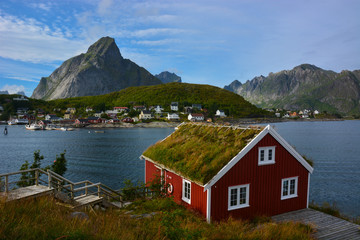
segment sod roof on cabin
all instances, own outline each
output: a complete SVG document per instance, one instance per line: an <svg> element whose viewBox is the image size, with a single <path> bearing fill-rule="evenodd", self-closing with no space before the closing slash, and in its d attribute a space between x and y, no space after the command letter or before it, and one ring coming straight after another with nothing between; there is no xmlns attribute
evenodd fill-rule
<svg viewBox="0 0 360 240"><path fill-rule="evenodd" d="M255 137L261 132L263 128L238 128L226 126L215 126L203 124L194 124L188 123L180 126L175 132L165 139L149 147L142 155L193 181L203 185L207 183L234 157Z"/></svg>

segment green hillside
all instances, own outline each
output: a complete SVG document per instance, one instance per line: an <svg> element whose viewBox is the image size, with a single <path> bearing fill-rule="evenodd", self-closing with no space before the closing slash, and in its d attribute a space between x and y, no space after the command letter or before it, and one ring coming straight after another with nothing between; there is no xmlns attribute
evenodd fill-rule
<svg viewBox="0 0 360 240"><path fill-rule="evenodd" d="M267 113L251 104L238 95L229 91L216 87L208 85L204 85L181 83L169 83L160 85L150 86L130 87L120 91L98 96L89 96L54 100L47 102L49 108L59 108L64 109L68 107L74 107L78 108L85 107L92 107L96 109L111 109L115 106L122 106L143 105L149 106L160 105L167 106L171 104L171 102L179 102L180 107L189 106L192 104L200 104L210 112L214 113L218 109L222 109L230 115L238 117L255 117L262 116Z"/></svg>

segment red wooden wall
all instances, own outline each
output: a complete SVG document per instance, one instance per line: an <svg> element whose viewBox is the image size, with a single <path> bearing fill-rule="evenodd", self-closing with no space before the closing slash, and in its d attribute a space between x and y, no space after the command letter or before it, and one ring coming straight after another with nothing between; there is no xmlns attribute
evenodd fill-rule
<svg viewBox="0 0 360 240"><path fill-rule="evenodd" d="M164 170L164 179L166 184L172 183L173 187L173 191L171 195L174 197L174 201L196 211L201 213L206 218L206 212L207 196L206 192L203 191L203 187L200 186L195 183L191 182L191 203L189 204L182 200L182 177L172 172ZM154 177L156 175L160 176L161 174L160 169L157 168L154 163L149 161L145 160L146 176L146 183L150 182Z"/></svg>
<svg viewBox="0 0 360 240"><path fill-rule="evenodd" d="M212 186L211 197L211 220L217 220L226 219L230 216L237 218L251 218L263 215L270 216L307 207L308 171L284 148L268 133L264 138L243 157L240 161ZM249 192L249 207L228 211L228 187L250 183ZM284 200L281 200L281 193L282 179L298 176L298 197ZM258 147L264 147L267 146L276 146L275 151L275 164L258 166Z"/></svg>

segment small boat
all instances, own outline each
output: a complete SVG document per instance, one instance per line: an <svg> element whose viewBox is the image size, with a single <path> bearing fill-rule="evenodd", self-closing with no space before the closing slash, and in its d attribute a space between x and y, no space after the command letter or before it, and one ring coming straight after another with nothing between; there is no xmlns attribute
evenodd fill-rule
<svg viewBox="0 0 360 240"><path fill-rule="evenodd" d="M45 130L56 130L56 126L52 124L48 124L47 126L46 124Z"/></svg>
<svg viewBox="0 0 360 240"><path fill-rule="evenodd" d="M97 133L105 133L105 131L101 130L97 130L93 132Z"/></svg>
<svg viewBox="0 0 360 240"><path fill-rule="evenodd" d="M8 121L8 125L15 125L18 123L14 120L16 119L13 119Z"/></svg>
<svg viewBox="0 0 360 240"><path fill-rule="evenodd" d="M61 127L60 130L63 131L67 131L69 130L65 127Z"/></svg>
<svg viewBox="0 0 360 240"><path fill-rule="evenodd" d="M32 123L34 124L31 124L25 125L25 128L28 130L41 130L42 128L40 125L36 124Z"/></svg>

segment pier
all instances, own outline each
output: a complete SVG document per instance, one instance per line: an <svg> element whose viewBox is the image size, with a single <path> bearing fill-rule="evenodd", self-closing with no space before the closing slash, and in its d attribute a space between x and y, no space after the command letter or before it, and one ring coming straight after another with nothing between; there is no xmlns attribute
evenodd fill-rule
<svg viewBox="0 0 360 240"><path fill-rule="evenodd" d="M315 230L313 235L316 239L337 240L344 239L348 240L353 239L360 239L360 225L355 224L340 218L329 215L322 212L307 208L300 210L286 213L274 216L271 218L276 222L282 222L289 221L300 222L311 225Z"/></svg>

